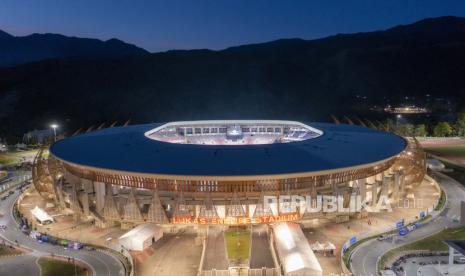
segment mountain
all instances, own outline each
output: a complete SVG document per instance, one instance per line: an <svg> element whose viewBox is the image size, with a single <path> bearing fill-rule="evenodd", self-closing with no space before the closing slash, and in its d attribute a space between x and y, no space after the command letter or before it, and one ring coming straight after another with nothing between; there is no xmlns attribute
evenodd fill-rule
<svg viewBox="0 0 465 276"><path fill-rule="evenodd" d="M78 128L131 119L133 123L142 122L203 119L253 118L262 119L324 120L331 114L346 114L376 104L385 105L388 100L402 102L406 96L418 99L428 94L434 97L451 98L459 106L464 104L465 94L465 19L456 17L443 17L423 20L412 24L375 32L337 35L317 40L287 39L258 44L238 46L219 51L203 50L172 51L150 54L108 58L52 59L0 70L0 133L19 134L28 129L46 127L49 122L57 120L70 133Z"/></svg>
<svg viewBox="0 0 465 276"><path fill-rule="evenodd" d="M0 30L0 67L4 67L11 66L53 58L78 57L112 57L132 55L149 54L146 50L124 42L117 39L112 39L105 41L96 39L69 37L57 34L34 34L20 37L14 36Z"/></svg>

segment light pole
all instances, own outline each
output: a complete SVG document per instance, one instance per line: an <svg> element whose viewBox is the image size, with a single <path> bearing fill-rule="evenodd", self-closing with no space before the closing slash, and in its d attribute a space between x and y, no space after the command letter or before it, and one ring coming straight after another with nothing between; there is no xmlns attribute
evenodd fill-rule
<svg viewBox="0 0 465 276"><path fill-rule="evenodd" d="M56 142L56 130L58 127L58 125L56 124L52 124L49 126L53 129L54 137L54 142Z"/></svg>

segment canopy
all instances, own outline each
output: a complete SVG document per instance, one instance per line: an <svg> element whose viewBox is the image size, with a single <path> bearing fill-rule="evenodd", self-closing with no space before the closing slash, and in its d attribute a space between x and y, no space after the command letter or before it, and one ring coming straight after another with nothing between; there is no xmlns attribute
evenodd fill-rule
<svg viewBox="0 0 465 276"><path fill-rule="evenodd" d="M317 276L324 275L321 267L306 238L298 224L287 222L274 224L273 227L277 251L284 269L285 275L300 275Z"/></svg>
<svg viewBox="0 0 465 276"><path fill-rule="evenodd" d="M41 223L46 223L46 222L50 223L54 222L54 219L45 211L37 206L35 208L31 210L32 215Z"/></svg>
<svg viewBox="0 0 465 276"><path fill-rule="evenodd" d="M327 241L324 245L324 250L335 250L336 248L334 244L328 241L328 243Z"/></svg>
<svg viewBox="0 0 465 276"><path fill-rule="evenodd" d="M320 243L318 241L316 242L311 245L311 249L314 251L321 251L325 249L324 245Z"/></svg>

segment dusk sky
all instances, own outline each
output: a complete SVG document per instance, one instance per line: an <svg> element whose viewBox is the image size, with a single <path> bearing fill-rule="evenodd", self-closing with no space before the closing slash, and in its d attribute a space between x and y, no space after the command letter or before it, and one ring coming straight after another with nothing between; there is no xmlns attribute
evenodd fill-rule
<svg viewBox="0 0 465 276"><path fill-rule="evenodd" d="M211 1L197 0L144 1L140 0L83 0L75 1L53 0L0 0L0 29L18 36L27 35L35 32L40 33L50 32L74 36L98 38L104 40L115 37L137 45L153 52L174 49L184 49L201 48L220 49L236 45L270 41L281 38L296 38L313 39L335 34L379 30L402 24L407 24L424 18L448 15L465 16L465 1L425 0L353 0L332 1L262 0L258 1L246 0Z"/></svg>

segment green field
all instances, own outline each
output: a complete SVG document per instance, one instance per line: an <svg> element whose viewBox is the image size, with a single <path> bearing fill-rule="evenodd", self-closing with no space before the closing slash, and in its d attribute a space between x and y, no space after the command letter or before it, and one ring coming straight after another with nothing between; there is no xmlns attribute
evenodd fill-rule
<svg viewBox="0 0 465 276"><path fill-rule="evenodd" d="M16 163L20 162L23 157L26 158L32 158L36 155L37 151L38 150L30 150L26 151L19 151L3 153L0 153L0 164L7 165Z"/></svg>
<svg viewBox="0 0 465 276"><path fill-rule="evenodd" d="M434 210L437 211L441 210L446 202L446 197L445 193L441 188L441 192L439 200L437 206L435 206Z"/></svg>
<svg viewBox="0 0 465 276"><path fill-rule="evenodd" d="M0 245L0 256L5 255L19 254L22 252L13 248L7 247L9 246Z"/></svg>
<svg viewBox="0 0 465 276"><path fill-rule="evenodd" d="M448 246L442 241L447 240L461 240L465 239L465 228L449 228L438 233L434 235L419 241L399 248L399 250L421 250L442 251L448 251Z"/></svg>
<svg viewBox="0 0 465 276"><path fill-rule="evenodd" d="M11 155L3 153L0 153L0 164L5 164L3 165L10 164L14 163L16 159L11 156Z"/></svg>
<svg viewBox="0 0 465 276"><path fill-rule="evenodd" d="M436 154L460 156L461 157L465 157L465 145L452 145L448 146L438 146L424 147L424 150L429 153Z"/></svg>
<svg viewBox="0 0 465 276"><path fill-rule="evenodd" d="M44 276L68 275L86 275L86 274L83 268L79 266L75 266L71 260L71 262L41 258L38 262L41 268L41 275Z"/></svg>
<svg viewBox="0 0 465 276"><path fill-rule="evenodd" d="M236 231L228 231L224 233L225 242L228 256L229 259L240 260L244 260L249 258L250 240L250 231L246 230L240 230Z"/></svg>
<svg viewBox="0 0 465 276"><path fill-rule="evenodd" d="M384 263L391 257L403 251L416 250L444 251L448 251L448 246L443 242L446 240L461 240L465 239L465 228L461 227L462 228L450 228L442 231L436 234L421 240L392 250L383 255L379 263L379 268L384 267Z"/></svg>

